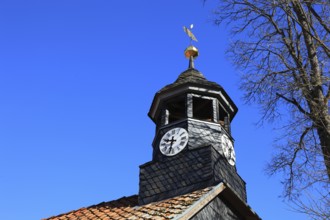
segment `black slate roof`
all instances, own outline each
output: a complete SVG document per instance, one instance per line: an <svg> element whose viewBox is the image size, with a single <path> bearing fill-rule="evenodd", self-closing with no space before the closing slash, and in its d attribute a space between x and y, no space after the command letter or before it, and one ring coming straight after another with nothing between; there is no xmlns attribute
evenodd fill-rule
<svg viewBox="0 0 330 220"><path fill-rule="evenodd" d="M210 81L208 81L202 73L195 69L191 68L192 69L188 69L180 74L175 82L171 84L167 85L160 90L159 89L158 93L162 93L163 92L187 83L205 86L206 87L210 87L217 90L221 90L222 88L220 85L214 82Z"/></svg>

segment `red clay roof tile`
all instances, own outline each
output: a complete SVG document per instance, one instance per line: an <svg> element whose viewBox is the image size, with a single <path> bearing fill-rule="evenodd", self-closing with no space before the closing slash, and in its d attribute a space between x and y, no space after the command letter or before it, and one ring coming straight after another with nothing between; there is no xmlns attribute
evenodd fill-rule
<svg viewBox="0 0 330 220"><path fill-rule="evenodd" d="M191 193L152 203L141 206L138 206L138 196L134 195L129 197L124 197L117 200L107 202L103 202L97 205L94 205L89 207L76 210L63 214L44 219L45 220L96 220L94 219L103 220L119 220L123 219L136 220L142 220L146 219L161 220L171 219L178 215L182 213L198 200L212 189L212 187L208 187L208 188L200 190L195 191Z"/></svg>

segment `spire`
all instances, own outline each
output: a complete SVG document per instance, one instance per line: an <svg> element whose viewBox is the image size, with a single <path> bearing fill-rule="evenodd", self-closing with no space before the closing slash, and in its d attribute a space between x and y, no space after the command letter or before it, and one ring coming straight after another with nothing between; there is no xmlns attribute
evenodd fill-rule
<svg viewBox="0 0 330 220"><path fill-rule="evenodd" d="M190 39L190 46L189 46L185 49L184 54L187 59L189 59L189 62L188 69L194 69L194 59L198 57L199 53L197 48L192 45L192 41L196 41L197 43L197 40L193 33L192 34L191 30L193 27L193 23L192 25L191 23L190 28L185 27L185 26L183 27L184 31L188 36Z"/></svg>
<svg viewBox="0 0 330 220"><path fill-rule="evenodd" d="M189 58L189 62L188 69L194 69L194 60L192 56Z"/></svg>

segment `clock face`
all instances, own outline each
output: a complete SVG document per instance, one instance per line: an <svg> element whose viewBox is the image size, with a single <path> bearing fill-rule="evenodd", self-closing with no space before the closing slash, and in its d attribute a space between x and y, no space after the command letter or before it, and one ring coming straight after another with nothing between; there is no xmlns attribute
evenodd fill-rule
<svg viewBox="0 0 330 220"><path fill-rule="evenodd" d="M229 139L227 135L223 134L221 137L221 142L223 153L225 157L226 158L230 165L234 166L236 161L236 157L235 152L234 150L232 141Z"/></svg>
<svg viewBox="0 0 330 220"><path fill-rule="evenodd" d="M183 150L186 146L188 142L188 132L183 128L173 128L165 133L161 139L159 146L160 150L160 152L164 155L169 156L173 156L177 154Z"/></svg>

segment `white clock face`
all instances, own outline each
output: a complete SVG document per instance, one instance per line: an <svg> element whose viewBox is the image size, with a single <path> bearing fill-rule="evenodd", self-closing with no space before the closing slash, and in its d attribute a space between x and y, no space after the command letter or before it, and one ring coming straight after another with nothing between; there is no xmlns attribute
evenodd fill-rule
<svg viewBox="0 0 330 220"><path fill-rule="evenodd" d="M173 156L177 154L183 150L186 146L188 142L188 132L183 128L173 128L165 133L161 139L159 146L160 150L160 152L164 155L169 156Z"/></svg>
<svg viewBox="0 0 330 220"><path fill-rule="evenodd" d="M235 152L234 150L232 141L229 139L227 135L223 134L221 137L221 142L223 153L225 157L226 158L230 165L234 166L236 161L236 157Z"/></svg>

